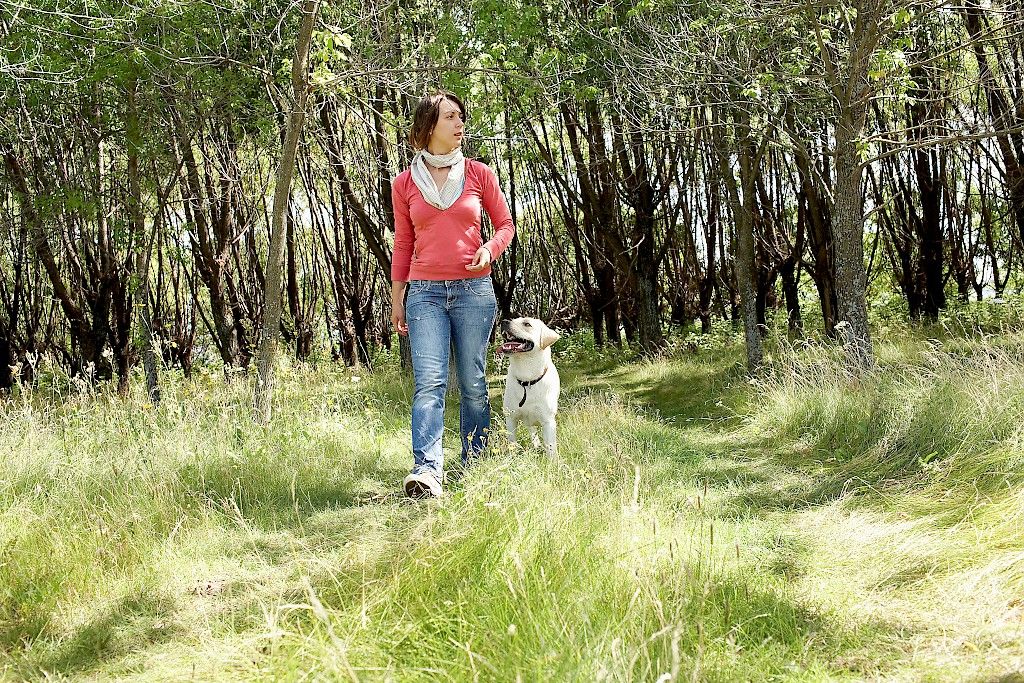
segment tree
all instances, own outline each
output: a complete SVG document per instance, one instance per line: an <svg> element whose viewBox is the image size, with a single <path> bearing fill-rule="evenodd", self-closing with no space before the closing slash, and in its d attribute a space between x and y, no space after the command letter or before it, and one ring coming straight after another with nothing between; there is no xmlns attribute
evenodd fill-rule
<svg viewBox="0 0 1024 683"><path fill-rule="evenodd" d="M270 421L274 386L274 368L280 331L285 220L288 207L296 155L305 117L305 110L309 92L308 59L313 30L319 8L319 0L304 0L302 7L302 23L298 34L292 66L292 82L294 101L289 117L286 136L282 146L276 177L271 238L266 271L265 305L257 371L254 400L257 420L265 423Z"/></svg>
<svg viewBox="0 0 1024 683"><path fill-rule="evenodd" d="M836 179L834 197L836 291L841 330L848 363L857 369L870 368L874 363L867 308L867 278L864 260L864 215L863 192L864 167L861 155L861 145L872 94L869 77L872 59L881 37L880 25L887 8L885 3L878 0L856 0L839 10L840 24L845 30L847 44L840 47L826 43L820 15L822 10L816 7L808 9L826 72L826 81L833 96L836 123L835 144L835 169Z"/></svg>

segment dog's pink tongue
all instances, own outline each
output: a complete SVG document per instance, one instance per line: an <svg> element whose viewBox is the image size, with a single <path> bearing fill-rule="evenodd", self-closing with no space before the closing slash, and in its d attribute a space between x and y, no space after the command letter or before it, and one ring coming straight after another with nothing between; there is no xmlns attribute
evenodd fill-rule
<svg viewBox="0 0 1024 683"><path fill-rule="evenodd" d="M500 348L500 353L507 354L517 353L522 349L523 345L517 342L505 342Z"/></svg>

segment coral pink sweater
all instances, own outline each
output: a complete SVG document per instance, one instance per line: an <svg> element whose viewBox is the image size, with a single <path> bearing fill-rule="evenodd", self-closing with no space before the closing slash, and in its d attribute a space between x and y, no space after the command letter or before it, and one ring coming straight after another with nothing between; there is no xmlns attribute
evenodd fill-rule
<svg viewBox="0 0 1024 683"><path fill-rule="evenodd" d="M461 196L449 209L442 211L426 202L412 179L410 170L406 170L395 178L391 187L395 221L395 241L391 273L392 281L406 282L410 280L452 280L482 277L490 273L490 266L479 272L466 270L480 246L486 246L495 261L511 243L515 230L512 217L493 171L483 163L466 159L465 187ZM493 238L484 244L481 233L481 207L486 211L494 227Z"/></svg>

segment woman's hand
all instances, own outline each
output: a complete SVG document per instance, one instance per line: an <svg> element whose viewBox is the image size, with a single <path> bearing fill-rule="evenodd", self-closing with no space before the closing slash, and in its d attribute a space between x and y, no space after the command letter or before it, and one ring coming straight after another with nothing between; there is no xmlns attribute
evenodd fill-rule
<svg viewBox="0 0 1024 683"><path fill-rule="evenodd" d="M407 336L409 329L407 324L404 305L400 303L394 303L392 307L392 324L401 336Z"/></svg>
<svg viewBox="0 0 1024 683"><path fill-rule="evenodd" d="M466 269L473 272L478 272L484 270L489 265L492 260L491 254L487 247L482 246L477 250L472 263L466 266Z"/></svg>
<svg viewBox="0 0 1024 683"><path fill-rule="evenodd" d="M409 330L406 318L406 314L404 302L407 283L403 282L393 282L392 293L392 311L391 320L392 324L400 336L407 336Z"/></svg>

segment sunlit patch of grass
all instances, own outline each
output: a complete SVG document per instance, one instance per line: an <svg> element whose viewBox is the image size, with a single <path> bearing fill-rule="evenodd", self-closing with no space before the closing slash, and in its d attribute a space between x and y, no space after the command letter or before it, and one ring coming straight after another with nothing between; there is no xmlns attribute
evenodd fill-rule
<svg viewBox="0 0 1024 683"><path fill-rule="evenodd" d="M1024 390L1024 358L1017 343L1006 339L995 345L975 340L936 340L910 336L904 343L884 345L880 367L865 378L851 379L837 363L821 360L828 351L801 354L764 384L764 395L749 417L747 430L768 437L789 464L817 477L808 499L818 504L793 518L802 538L814 548L799 584L806 599L828 600L848 614L884 617L906 632L914 654L907 662L921 676L960 680L1020 669L1023 622L1016 607L1024 571L1022 530L1024 477L1021 473L1022 446L1020 417ZM987 651L986 661L971 655Z"/></svg>
<svg viewBox="0 0 1024 683"><path fill-rule="evenodd" d="M205 614L211 631L220 630L223 614L230 615L230 630L243 632L263 618L251 577L257 565L277 566L292 557L304 557L335 541L304 538L303 523L317 510L349 505L352 500L391 488L404 465L400 447L379 427L390 407L359 397L358 385L343 373L334 377L319 373L315 387L278 414L270 428L257 427L249 419L247 389L241 382L226 386L201 377L187 383L169 373L165 379L165 401L156 409L137 392L126 403L106 394L71 395L59 405L23 394L6 405L0 444L11 446L0 485L6 506L0 524L4 562L0 562L1 635L8 659L18 672L76 671L164 641L162 628L151 631L124 625L151 622L167 625L167 633L191 634L194 628L173 630L197 586L209 581L219 601L233 591L230 610ZM306 565L298 563L285 577L269 578L269 584L298 580ZM344 429L333 429L331 417L339 417ZM308 377L291 377L296 384L304 384Z"/></svg>

